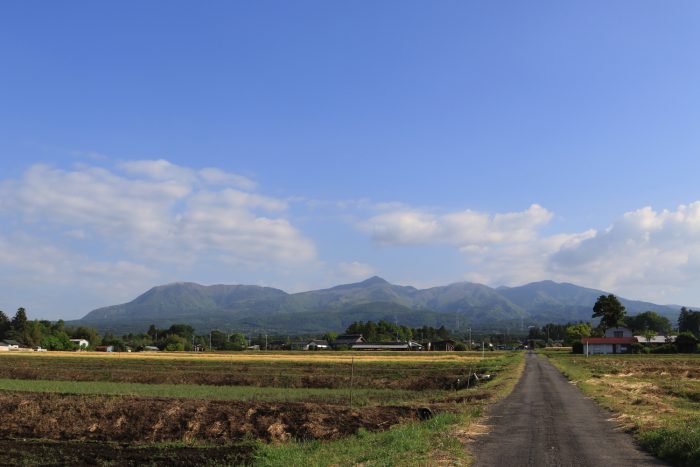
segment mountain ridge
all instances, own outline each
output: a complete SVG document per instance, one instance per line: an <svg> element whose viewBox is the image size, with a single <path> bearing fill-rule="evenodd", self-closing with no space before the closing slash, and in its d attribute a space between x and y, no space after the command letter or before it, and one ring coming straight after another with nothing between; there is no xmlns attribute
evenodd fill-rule
<svg viewBox="0 0 700 467"><path fill-rule="evenodd" d="M471 282L460 282L423 289L393 284L377 275L363 281L303 292L289 293L277 288L242 284L228 285L224 284L204 285L193 282L177 282L153 287L129 302L95 309L69 324L86 325L115 332L142 332L150 323L162 327L184 322L192 325L200 331L215 329L235 329L248 332L258 330L273 333L314 333L326 331L341 331L353 321L386 319L413 326L423 325L481 329L510 327L515 328L552 322L590 321L596 297L610 293L569 283L559 283L549 280L535 282L514 287L493 287ZM653 309L675 322L679 308L619 297L631 315Z"/></svg>

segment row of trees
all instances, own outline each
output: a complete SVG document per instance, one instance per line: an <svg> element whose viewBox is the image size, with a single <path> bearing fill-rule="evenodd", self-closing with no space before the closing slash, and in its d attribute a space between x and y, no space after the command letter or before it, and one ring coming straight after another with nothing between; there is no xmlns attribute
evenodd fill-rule
<svg viewBox="0 0 700 467"><path fill-rule="evenodd" d="M75 350L79 347L69 339L87 339L93 346L99 344L99 335L97 331L91 328L81 326L77 327L66 327L62 320L55 322L44 320L28 320L26 310L20 307L11 319L2 311L0 311L0 340L13 340L30 347L40 347L52 350Z"/></svg>
<svg viewBox="0 0 700 467"><path fill-rule="evenodd" d="M372 321L362 322L364 321L353 322L345 331L346 334L362 334L366 340L375 342L382 341L406 341L410 339L417 339L422 340L447 339L450 335L450 331L443 326L437 328L426 326L419 328L412 328L400 325L383 320L376 323Z"/></svg>

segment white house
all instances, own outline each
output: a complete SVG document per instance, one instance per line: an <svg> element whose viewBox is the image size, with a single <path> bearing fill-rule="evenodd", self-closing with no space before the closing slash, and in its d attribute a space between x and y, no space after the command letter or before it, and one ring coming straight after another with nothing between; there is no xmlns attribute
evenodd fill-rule
<svg viewBox="0 0 700 467"><path fill-rule="evenodd" d="M70 339L70 341L78 346L79 350L84 350L88 348L89 346L89 341L85 339Z"/></svg>
<svg viewBox="0 0 700 467"><path fill-rule="evenodd" d="M632 345L638 342L637 338L633 335L631 329L620 327L606 329L605 337L585 337L581 339L584 354L588 355L595 354L608 354L627 353Z"/></svg>
<svg viewBox="0 0 700 467"><path fill-rule="evenodd" d="M1 345L8 348L5 350L19 350L20 346L20 343L16 341L8 339L5 339L0 345Z"/></svg>

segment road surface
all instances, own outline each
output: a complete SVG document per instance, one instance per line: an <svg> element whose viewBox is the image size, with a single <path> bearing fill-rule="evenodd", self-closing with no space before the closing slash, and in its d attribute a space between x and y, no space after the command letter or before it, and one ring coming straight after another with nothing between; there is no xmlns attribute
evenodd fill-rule
<svg viewBox="0 0 700 467"><path fill-rule="evenodd" d="M543 357L528 352L526 356L526 368L513 393L490 410L488 422L490 432L477 438L472 447L475 458L475 467L562 466L584 466L597 467L604 466L627 467L668 465L641 451L636 445L631 436L618 430L608 419L612 416L588 399Z"/></svg>

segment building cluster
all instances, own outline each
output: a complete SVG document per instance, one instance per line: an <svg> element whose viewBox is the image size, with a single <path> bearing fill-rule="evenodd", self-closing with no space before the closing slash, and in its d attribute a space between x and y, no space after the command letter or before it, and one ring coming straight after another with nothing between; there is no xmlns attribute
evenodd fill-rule
<svg viewBox="0 0 700 467"><path fill-rule="evenodd" d="M622 327L609 328L605 332L604 337L584 337L580 340L583 345L583 352L585 355L626 353L630 352L634 344L660 345L674 343L677 336L670 336L660 335L648 336L634 335L630 329Z"/></svg>
<svg viewBox="0 0 700 467"><path fill-rule="evenodd" d="M428 341L420 343L412 340L404 341L369 342L364 338L362 334L345 334L338 336L334 341L321 340L317 339L296 341L297 342L287 343L283 341L272 341L268 347L271 350L341 350L370 351L453 351L457 342L453 340Z"/></svg>

